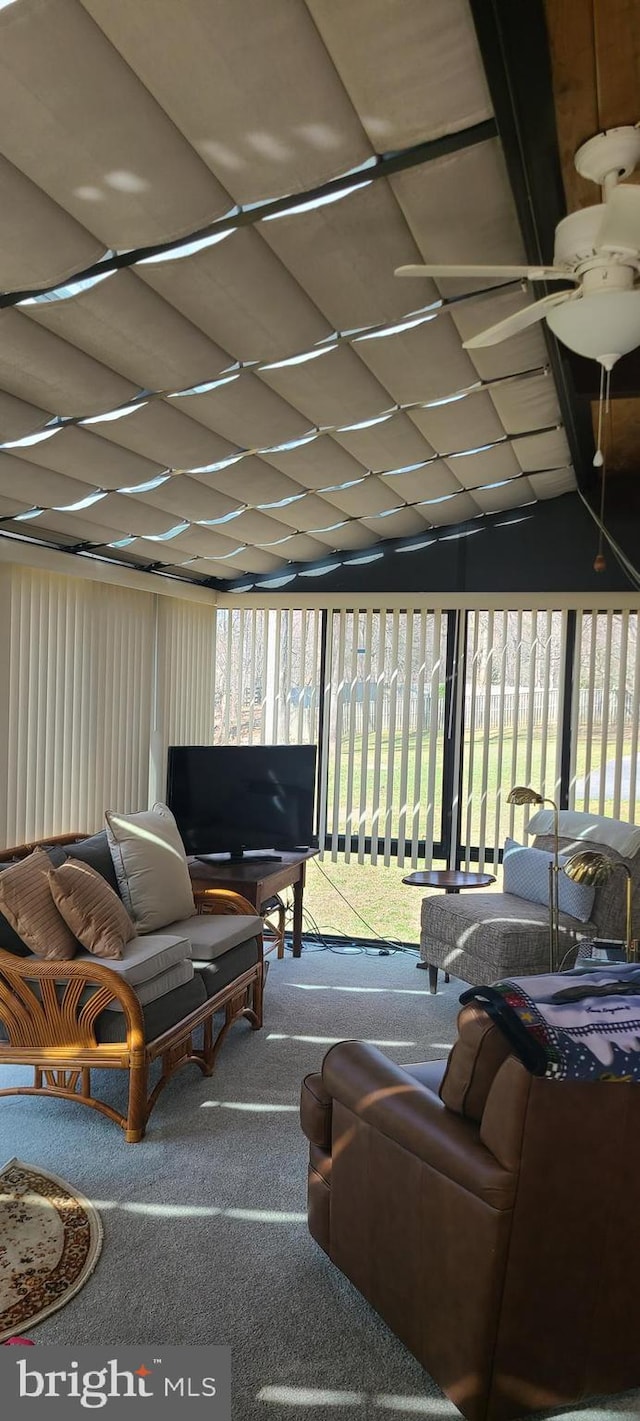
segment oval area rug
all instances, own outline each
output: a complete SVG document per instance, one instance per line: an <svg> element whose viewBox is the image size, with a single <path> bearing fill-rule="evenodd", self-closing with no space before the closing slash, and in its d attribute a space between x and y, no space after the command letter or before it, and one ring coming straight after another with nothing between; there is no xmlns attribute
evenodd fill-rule
<svg viewBox="0 0 640 1421"><path fill-rule="evenodd" d="M67 1183L53 1174L13 1158L0 1171L0 1342L25 1330L65 1304L80 1290L94 1269L101 1251L103 1235L102 1225L96 1209Z"/></svg>

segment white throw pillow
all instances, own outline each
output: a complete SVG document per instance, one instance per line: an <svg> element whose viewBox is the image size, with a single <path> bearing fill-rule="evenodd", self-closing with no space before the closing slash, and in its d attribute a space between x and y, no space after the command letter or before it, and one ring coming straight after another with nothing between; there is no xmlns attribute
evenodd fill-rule
<svg viewBox="0 0 640 1421"><path fill-rule="evenodd" d="M156 803L151 810L129 815L106 811L106 831L121 898L140 934L157 931L175 921L193 916L196 911L185 851L173 814L164 803Z"/></svg>

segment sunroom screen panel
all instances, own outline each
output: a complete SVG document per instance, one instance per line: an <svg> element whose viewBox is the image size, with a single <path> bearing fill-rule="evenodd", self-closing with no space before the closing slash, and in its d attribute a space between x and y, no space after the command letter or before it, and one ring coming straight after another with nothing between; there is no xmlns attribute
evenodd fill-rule
<svg viewBox="0 0 640 1421"><path fill-rule="evenodd" d="M435 451L415 426L408 414L399 411L362 429L338 429L333 436L354 458L372 471L380 473L423 461L432 457Z"/></svg>
<svg viewBox="0 0 640 1421"><path fill-rule="evenodd" d="M426 165L394 174L389 181L425 262L462 264L519 263L526 258L501 143L497 138L433 160ZM487 281L438 280L437 285L444 295L451 296L487 286Z"/></svg>
<svg viewBox="0 0 640 1421"><path fill-rule="evenodd" d="M91 228L108 248L129 249L192 231L224 213L231 206L226 192L116 49L76 0L56 0L55 5L43 5L36 0L23 0L0 11L0 121L5 156L81 224Z"/></svg>
<svg viewBox="0 0 640 1421"><path fill-rule="evenodd" d="M386 0L351 0L347 5L336 5L330 0L307 0L308 7L377 151L394 150L470 126L490 116L491 104L474 27L466 0L432 0L428 7L419 0L403 0L403 5L389 6Z"/></svg>
<svg viewBox="0 0 640 1421"><path fill-rule="evenodd" d="M380 178L335 202L310 211L263 222L260 226L260 234L335 329L345 331L384 321L397 321L409 312L438 299L438 290L432 281L405 281L394 278L394 270L399 265L419 262L422 258L386 179ZM422 182L431 164L418 169Z"/></svg>
<svg viewBox="0 0 640 1421"><path fill-rule="evenodd" d="M303 437L310 432L311 422L283 397L270 388L251 372L245 369L238 376L210 391L172 398L171 405L240 448L260 448Z"/></svg>
<svg viewBox="0 0 640 1421"><path fill-rule="evenodd" d="M23 308L29 319L53 332L134 383L138 389L172 391L214 378L230 363L231 357L201 330L130 271L122 270L68 300L42 302Z"/></svg>
<svg viewBox="0 0 640 1421"><path fill-rule="evenodd" d="M144 6L111 4L111 0L82 0L88 10L185 137L237 203L246 204L314 186L366 160L373 152L345 89L302 0L244 0L239 21L237 0L190 0L185 7L172 0L154 0L152 23Z"/></svg>
<svg viewBox="0 0 640 1421"><path fill-rule="evenodd" d="M478 391L457 399L449 399L444 403L425 409L417 408L410 410L410 417L438 453L445 455L482 446L502 438L505 432L487 391ZM447 395L455 395L455 389L449 389Z"/></svg>
<svg viewBox="0 0 640 1421"><path fill-rule="evenodd" d="M136 267L137 275L215 341L230 351L235 359L241 361L274 360L289 352L304 351L331 334L331 327L302 288L255 229L246 226L228 234L224 239L187 257L141 264Z"/></svg>
<svg viewBox="0 0 640 1421"><path fill-rule="evenodd" d="M0 386L19 398L48 410L51 415L78 417L95 415L125 404L137 395L139 387L53 333L41 328L16 309L5 309L0 312Z"/></svg>
<svg viewBox="0 0 640 1421"><path fill-rule="evenodd" d="M0 240L0 290L5 291L18 291L53 285L97 261L105 254L105 245L76 221L5 158L0 155L0 201L2 213L2 232Z"/></svg>
<svg viewBox="0 0 640 1421"><path fill-rule="evenodd" d="M550 372L537 375L498 383L491 388L490 397L508 434L517 434L560 423L560 412L554 383Z"/></svg>

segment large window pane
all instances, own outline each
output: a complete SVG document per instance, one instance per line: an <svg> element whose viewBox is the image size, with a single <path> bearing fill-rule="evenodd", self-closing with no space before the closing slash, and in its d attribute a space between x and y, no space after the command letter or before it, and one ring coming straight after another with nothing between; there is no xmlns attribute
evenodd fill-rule
<svg viewBox="0 0 640 1421"><path fill-rule="evenodd" d="M320 637L321 612L313 610L220 609L217 614L214 743L249 745L255 743L316 743L318 734Z"/></svg>
<svg viewBox="0 0 640 1421"><path fill-rule="evenodd" d="M470 848L478 849L481 869L490 849L495 860L507 834L522 839L525 824L533 810L506 805L507 796L512 785L527 785L557 802L559 790L565 614L549 611L472 611L468 617L463 750L463 789L461 838L466 866L470 866Z"/></svg>
<svg viewBox="0 0 640 1421"><path fill-rule="evenodd" d="M638 708L640 692L640 649L638 643L638 614L634 612L582 613L578 619L573 705L571 803L577 809L634 821L640 790L640 765L638 761Z"/></svg>
<svg viewBox="0 0 640 1421"><path fill-rule="evenodd" d="M329 690L327 712L327 829L334 859L343 848L347 862L354 853L362 864L365 860L416 864L424 856L430 861L434 844L441 839L446 623L440 612L396 611L340 611L332 616Z"/></svg>

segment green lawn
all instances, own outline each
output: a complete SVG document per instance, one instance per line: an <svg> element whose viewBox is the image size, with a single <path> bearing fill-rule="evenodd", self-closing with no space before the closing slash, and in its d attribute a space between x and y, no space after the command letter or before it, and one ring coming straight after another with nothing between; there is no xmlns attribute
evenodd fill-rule
<svg viewBox="0 0 640 1421"><path fill-rule="evenodd" d="M402 884L402 877L411 870L410 865L404 867L362 864L353 859L347 864L342 856L335 862L326 856L323 861L315 860L308 865L304 902L305 907L323 932L363 937L380 937L417 944L419 936L419 921L422 892ZM308 918L304 928L310 931L312 924Z"/></svg>
<svg viewBox="0 0 640 1421"><path fill-rule="evenodd" d="M322 931L361 936L376 936L418 942L421 892L402 885L402 877L412 870L408 860L404 866L362 863L353 854L347 863L342 855L335 862L328 856L321 862L314 861L308 868L305 904ZM497 731L488 737L485 745L477 738L472 762L468 737L465 743L465 766L462 809L462 841L477 845L482 837L486 845L502 845L510 826L510 809L505 800L511 785L527 783L552 795L555 776L556 729L550 725L545 743L541 731L535 733L527 756L526 736L518 736L514 754L513 732L504 733L501 746ZM363 775L362 736L354 737L351 796L354 812L352 832L357 832L361 791L364 780L365 831L368 835L377 822L395 838L400 821L400 789L401 744L397 737L393 757L389 756L388 742L384 742L377 798L379 817L374 819L374 768L370 753ZM345 808L349 789L349 741L343 740L340 760L338 833L348 831ZM408 744L405 821L411 823L416 768L415 736L411 736ZM418 826L421 835L425 830L428 742L426 736L422 743ZM604 747L604 761L615 758L615 743L611 737L603 748L599 732L595 733L591 749L591 769L600 764ZM440 820L441 740L440 736L434 803L434 837L438 837ZM580 734L577 744L576 777L584 776L587 750L586 734ZM521 838L529 810L517 809L513 819L514 835ZM631 726L625 727L623 754L631 753ZM330 785L328 827L331 832L334 782ZM613 815L613 801L607 800L603 812ZM486 792L481 790L486 759ZM624 819L626 811L623 804L620 813Z"/></svg>

